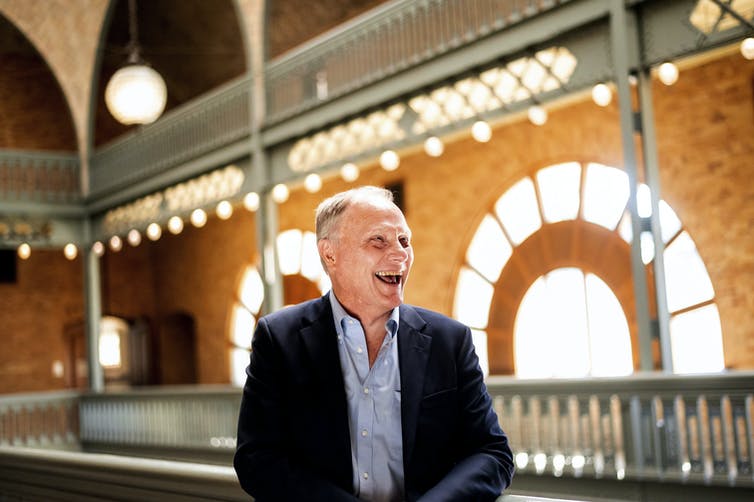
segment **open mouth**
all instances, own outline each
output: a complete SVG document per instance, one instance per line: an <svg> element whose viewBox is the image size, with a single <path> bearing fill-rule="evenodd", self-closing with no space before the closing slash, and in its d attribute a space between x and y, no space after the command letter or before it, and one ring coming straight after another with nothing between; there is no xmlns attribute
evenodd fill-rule
<svg viewBox="0 0 754 502"><path fill-rule="evenodd" d="M383 282L390 284L400 284L402 277L402 273L398 272L378 272L374 275Z"/></svg>

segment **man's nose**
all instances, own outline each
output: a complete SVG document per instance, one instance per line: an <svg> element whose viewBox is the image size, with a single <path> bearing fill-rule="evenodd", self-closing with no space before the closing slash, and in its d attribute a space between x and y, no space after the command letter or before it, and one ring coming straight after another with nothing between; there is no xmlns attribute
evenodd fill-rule
<svg viewBox="0 0 754 502"><path fill-rule="evenodd" d="M405 261L408 257L408 251L399 241L395 241L391 246L390 251L390 258L396 261L401 261L399 262Z"/></svg>

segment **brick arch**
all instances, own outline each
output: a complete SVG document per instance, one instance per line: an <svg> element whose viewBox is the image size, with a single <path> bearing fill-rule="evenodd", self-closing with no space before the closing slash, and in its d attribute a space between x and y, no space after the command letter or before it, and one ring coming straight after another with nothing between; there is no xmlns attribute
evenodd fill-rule
<svg viewBox="0 0 754 502"><path fill-rule="evenodd" d="M576 267L600 277L610 288L616 296L622 307L628 323L631 339L634 367L639 368L638 343L633 282L630 265L631 256L630 246L615 232L582 220L570 220L545 225L516 248L502 272L494 288L487 331L489 364L490 372L494 374L515 374L514 351L514 324L518 308L525 294L537 278L555 269L565 267ZM653 316L655 307L654 297L650 296L650 303ZM652 280L651 271L647 268L648 280Z"/></svg>

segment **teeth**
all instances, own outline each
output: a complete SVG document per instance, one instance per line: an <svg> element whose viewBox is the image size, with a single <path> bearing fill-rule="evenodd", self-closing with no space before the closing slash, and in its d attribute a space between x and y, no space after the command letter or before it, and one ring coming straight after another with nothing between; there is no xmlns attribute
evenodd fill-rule
<svg viewBox="0 0 754 502"><path fill-rule="evenodd" d="M384 277L394 276L395 277L403 275L399 272L377 272L376 275Z"/></svg>

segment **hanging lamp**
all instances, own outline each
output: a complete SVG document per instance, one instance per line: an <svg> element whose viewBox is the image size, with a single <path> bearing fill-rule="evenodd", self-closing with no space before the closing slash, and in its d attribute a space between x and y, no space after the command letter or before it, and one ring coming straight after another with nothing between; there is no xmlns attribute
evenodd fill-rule
<svg viewBox="0 0 754 502"><path fill-rule="evenodd" d="M166 104L167 94L166 84L160 74L153 69L141 58L138 37L137 21L135 0L129 0L129 29L130 39L127 47L129 53L127 63L114 74L108 83L105 92L105 100L109 111L118 121L126 125L141 124L147 124L155 121L163 112Z"/></svg>

